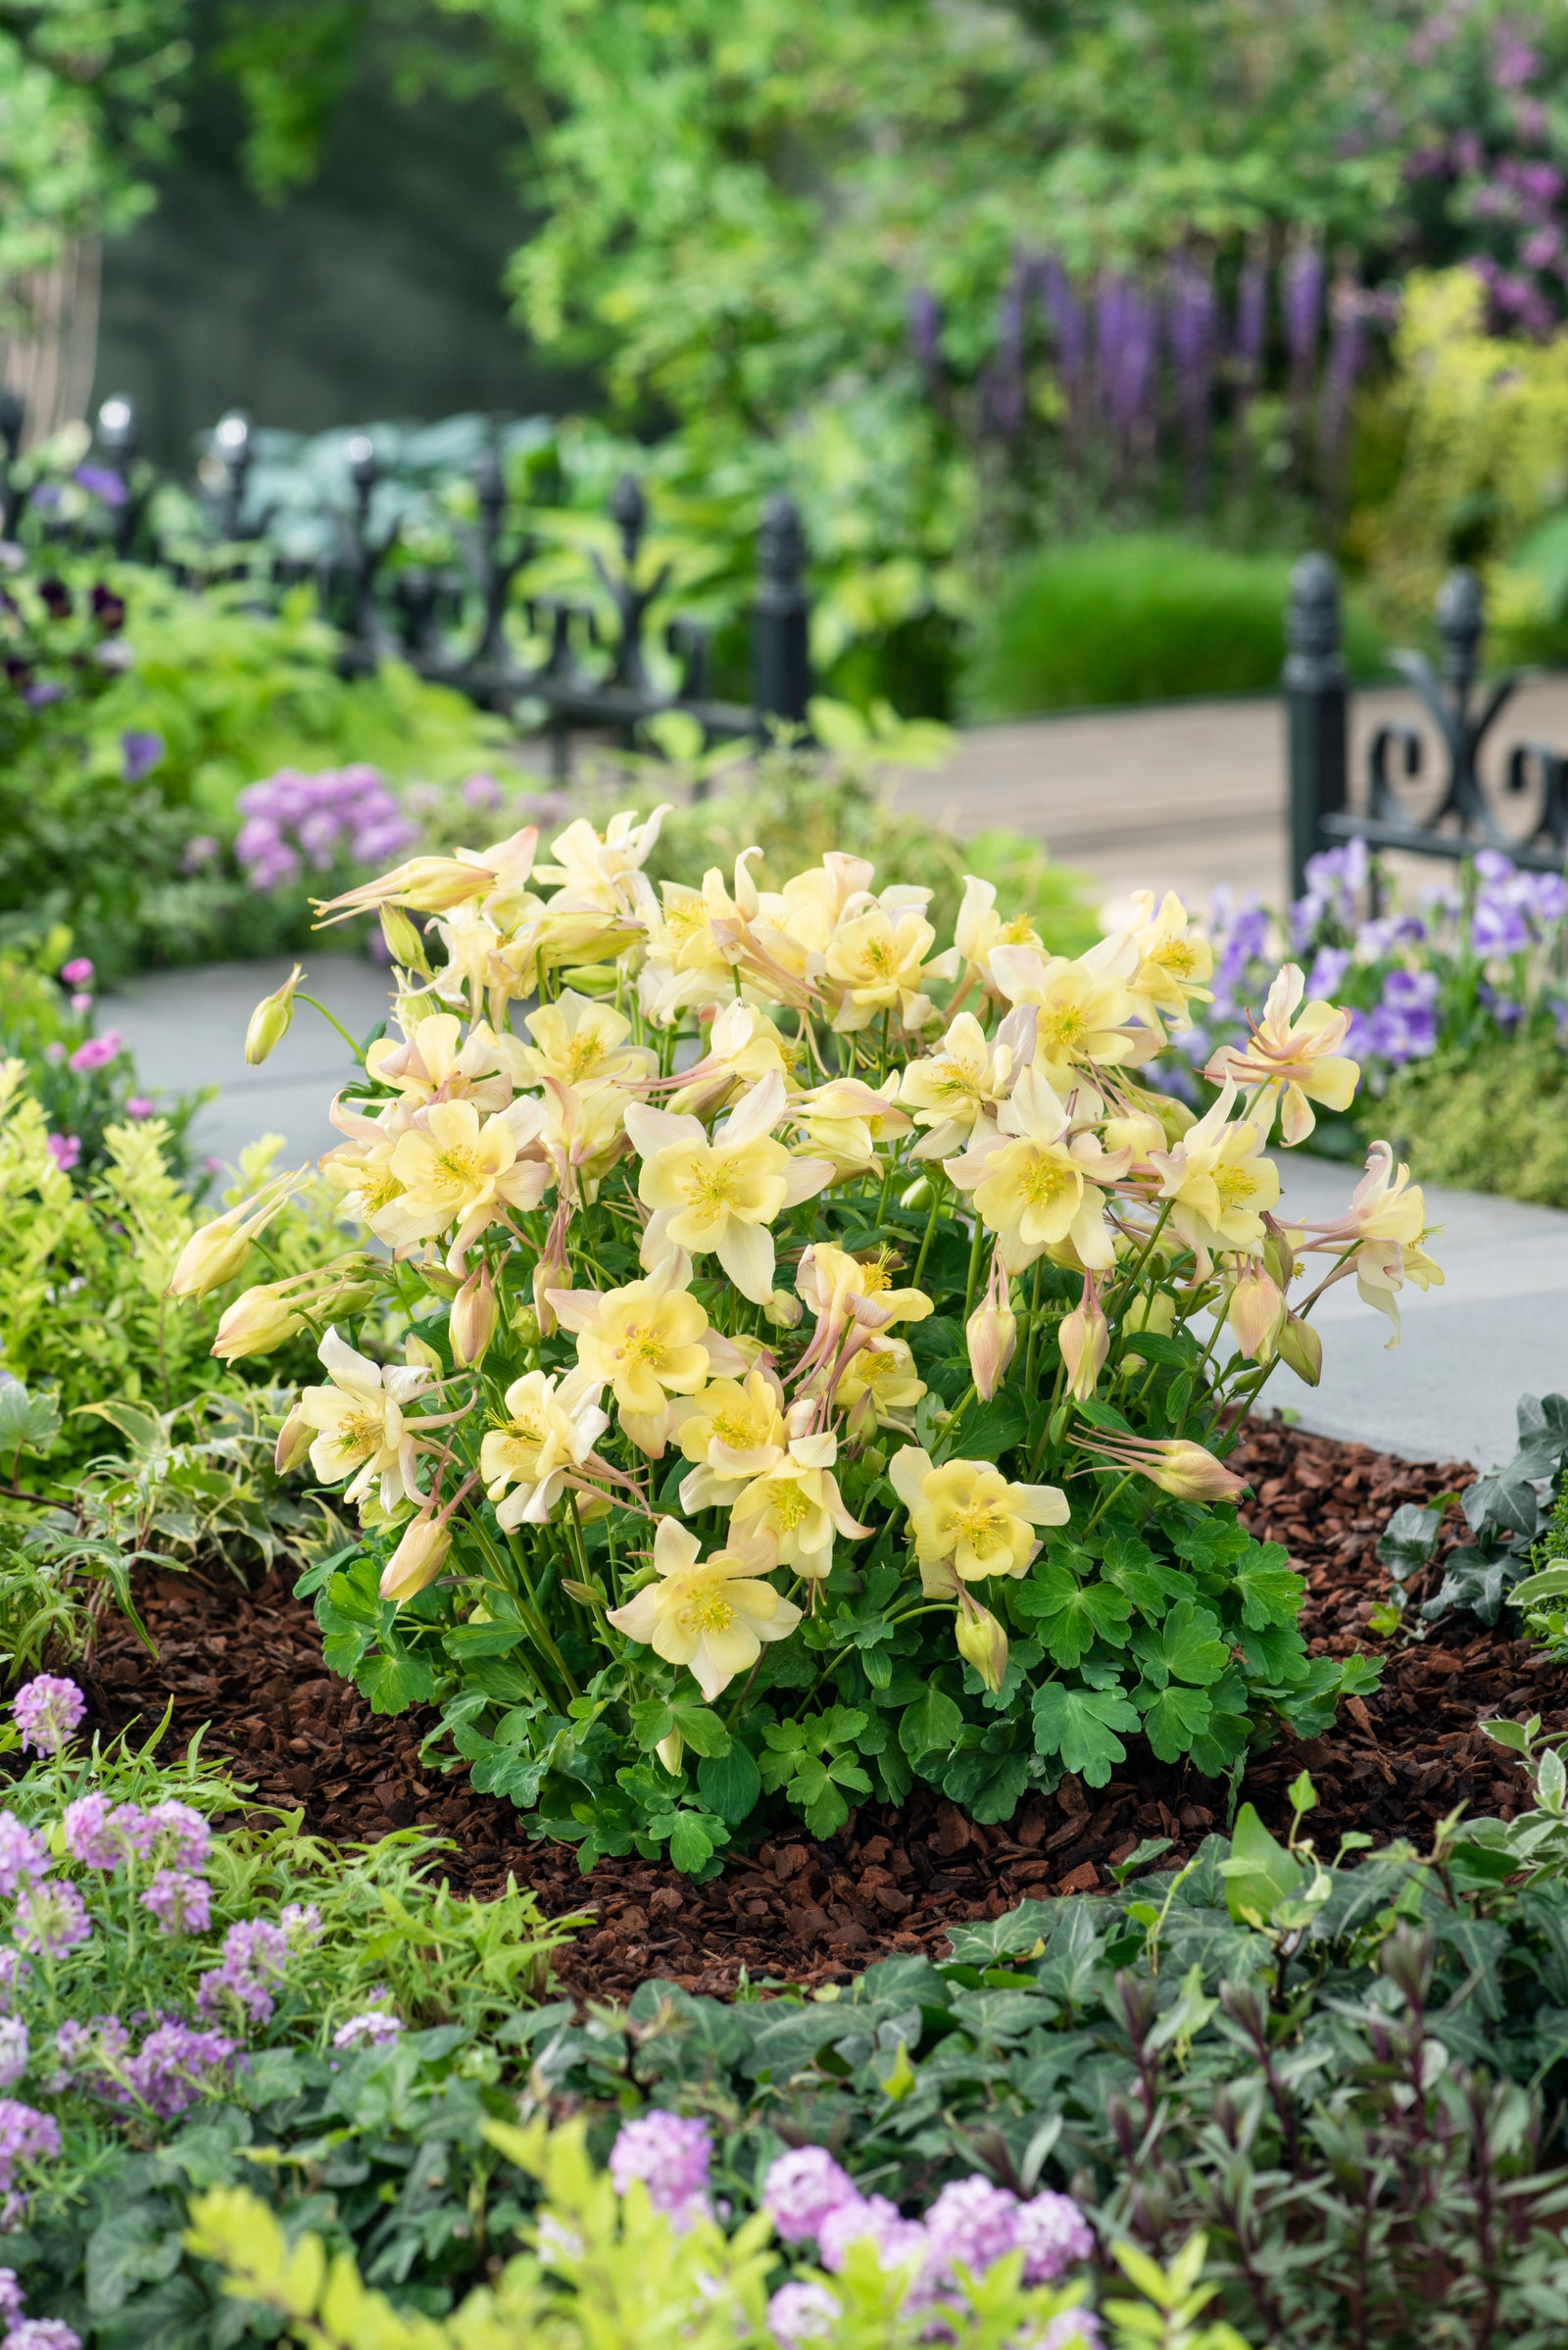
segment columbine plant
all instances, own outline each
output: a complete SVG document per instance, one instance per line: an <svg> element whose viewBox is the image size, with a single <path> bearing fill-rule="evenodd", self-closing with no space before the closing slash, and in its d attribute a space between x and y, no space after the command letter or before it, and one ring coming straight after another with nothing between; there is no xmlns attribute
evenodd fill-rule
<svg viewBox="0 0 1568 2350"><path fill-rule="evenodd" d="M919 888L875 888L871 866L843 854L766 889L744 853L732 873L654 890L641 872L661 817L570 823L541 865L531 828L481 851L417 859L326 905L327 920L377 907L395 959L395 1034L374 1042L332 1114L345 1139L321 1163L344 1207L388 1253L340 1260L316 1282L251 1288L222 1318L230 1356L311 1325L325 1376L299 1395L278 1449L360 1508L363 1544L311 1576L329 1657L385 1711L433 1700L480 1785L509 1794L593 1857L633 1845L700 1870L769 1788L827 1835L858 1795L902 1800L918 1773L984 1820L1009 1817L1027 1786L1074 1772L1102 1785L1140 1731L1159 1756L1223 1772L1270 1717L1321 1728L1363 1662L1307 1661L1296 1624L1301 1580L1237 1524L1228 1434L1280 1357L1315 1378L1311 1304L1343 1278L1393 1316L1404 1280L1433 1281L1421 1194L1380 1149L1344 1217L1315 1228L1282 1222L1270 1132L1296 1144L1355 1088L1346 1012L1305 997L1299 969L1280 973L1247 1041L1215 1055L1216 1101L1200 1120L1138 1077L1206 999L1211 955L1170 897L1076 960L1047 955L1025 916L1003 921L990 884L971 883L951 947L939 951ZM289 1189L284 1181L192 1240L174 1286L195 1293L232 1280ZM292 1010L292 981L252 1030L275 1038ZM373 1288L383 1313L368 1342L357 1316Z"/></svg>

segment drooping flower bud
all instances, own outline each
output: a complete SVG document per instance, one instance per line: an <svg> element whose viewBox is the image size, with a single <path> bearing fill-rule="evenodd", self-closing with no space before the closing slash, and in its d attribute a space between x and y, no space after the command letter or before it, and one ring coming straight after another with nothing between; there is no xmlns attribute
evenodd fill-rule
<svg viewBox="0 0 1568 2350"><path fill-rule="evenodd" d="M542 1334L539 1316L532 1307L519 1306L513 1313L511 1323L512 1334L519 1346L527 1349L535 1348L539 1346Z"/></svg>
<svg viewBox="0 0 1568 2350"><path fill-rule="evenodd" d="M225 1362L271 1351L304 1326L303 1319L277 1285L259 1285L247 1290L226 1309L220 1319L211 1352Z"/></svg>
<svg viewBox="0 0 1568 2350"><path fill-rule="evenodd" d="M900 1204L906 1209L917 1210L928 1208L934 1196L934 1188L928 1176L920 1176L900 1195Z"/></svg>
<svg viewBox="0 0 1568 2350"><path fill-rule="evenodd" d="M1137 1437L1129 1432L1081 1428L1075 1439L1084 1451L1107 1465L1144 1476L1161 1490L1181 1499L1207 1501L1229 1500L1247 1489L1247 1481L1232 1472L1202 1446L1191 1441L1177 1439L1155 1440Z"/></svg>
<svg viewBox="0 0 1568 2350"><path fill-rule="evenodd" d="M247 1065L255 1066L265 1062L288 1030L292 1022L294 993L305 974L302 966L296 963L286 981L258 1004L252 1014L247 1029L244 1052Z"/></svg>
<svg viewBox="0 0 1568 2350"><path fill-rule="evenodd" d="M664 1738L658 1741L655 1750L665 1771L672 1777L681 1776L685 1740L679 1729L672 1731Z"/></svg>
<svg viewBox="0 0 1568 2350"><path fill-rule="evenodd" d="M173 1297L202 1297L235 1277L245 1266L251 1241L277 1213L300 1179L298 1170L275 1177L252 1198L195 1232L185 1245L171 1276L167 1294Z"/></svg>
<svg viewBox="0 0 1568 2350"><path fill-rule="evenodd" d="M987 1689L994 1693L1000 1689L1006 1667L1009 1646L1006 1635L999 1620L964 1591L960 1591L960 1603L955 1626L955 1639L959 1654L973 1666Z"/></svg>
<svg viewBox="0 0 1568 2350"><path fill-rule="evenodd" d="M454 1363L463 1368L480 1364L494 1337L499 1317L499 1307L487 1265L483 1265L466 1278L452 1305L449 1323L449 1338Z"/></svg>
<svg viewBox="0 0 1568 2350"><path fill-rule="evenodd" d="M300 1406L297 1402L289 1411L278 1434L274 1454L274 1467L278 1475L287 1474L302 1463L307 1456L316 1432L303 1416Z"/></svg>
<svg viewBox="0 0 1568 2350"><path fill-rule="evenodd" d="M1321 1337L1310 1324L1295 1314L1288 1314L1276 1341L1279 1359L1308 1386L1318 1386L1321 1376L1323 1349Z"/></svg>
<svg viewBox="0 0 1568 2350"><path fill-rule="evenodd" d="M1107 1357L1109 1346L1109 1327L1099 1299L1095 1274L1087 1272L1080 1303L1065 1316L1058 1328L1058 1344L1067 1374L1069 1395L1077 1401L1087 1401L1095 1395L1098 1379Z"/></svg>
<svg viewBox="0 0 1568 2350"><path fill-rule="evenodd" d="M1228 1325L1244 1356L1255 1362L1266 1362L1273 1353L1286 1309L1283 1295L1259 1259L1250 1259L1242 1266L1230 1297L1227 1313Z"/></svg>
<svg viewBox="0 0 1568 2350"><path fill-rule="evenodd" d="M986 1292L965 1325L968 1357L977 1395L981 1400L989 1401L1013 1358L1017 1345L1016 1318L1010 1306L1010 1284L994 1250Z"/></svg>
<svg viewBox="0 0 1568 2350"><path fill-rule="evenodd" d="M439 1574L451 1548L452 1537L448 1524L425 1511L416 1516L409 1525L383 1570L379 1586L379 1597L400 1604L427 1587Z"/></svg>
<svg viewBox="0 0 1568 2350"><path fill-rule="evenodd" d="M383 939L395 965L426 978L432 975L420 931L407 913L396 906L382 905L379 916Z"/></svg>
<svg viewBox="0 0 1568 2350"><path fill-rule="evenodd" d="M775 1289L762 1305L763 1317L775 1328L793 1328L803 1320L804 1308L802 1301L792 1293Z"/></svg>

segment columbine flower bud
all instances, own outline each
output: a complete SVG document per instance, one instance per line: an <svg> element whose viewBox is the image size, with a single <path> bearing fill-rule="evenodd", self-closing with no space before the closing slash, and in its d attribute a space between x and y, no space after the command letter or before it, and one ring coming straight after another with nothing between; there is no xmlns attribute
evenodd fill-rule
<svg viewBox="0 0 1568 2350"><path fill-rule="evenodd" d="M994 1252L985 1296L966 1322L967 1352L977 1395L988 1402L1016 1353L1016 1318L1011 1308L1008 1280Z"/></svg>
<svg viewBox="0 0 1568 2350"><path fill-rule="evenodd" d="M964 1594L955 1625L955 1639L959 1654L974 1667L987 1689L994 1693L1000 1689L1006 1666L1008 1651L1007 1636L1000 1623L988 1610Z"/></svg>
<svg viewBox="0 0 1568 2350"><path fill-rule="evenodd" d="M487 1265L466 1279L452 1306L449 1323L449 1339L454 1362L462 1368L480 1364L494 1337L499 1317L499 1307Z"/></svg>
<svg viewBox="0 0 1568 2350"><path fill-rule="evenodd" d="M1231 1295L1227 1312L1227 1322L1243 1354L1253 1362L1266 1362L1273 1352L1285 1312L1285 1300L1279 1289L1259 1260L1249 1260L1242 1268Z"/></svg>
<svg viewBox="0 0 1568 2350"><path fill-rule="evenodd" d="M900 1204L907 1209L916 1210L928 1208L934 1196L934 1188L929 1177L921 1175L900 1195Z"/></svg>
<svg viewBox="0 0 1568 2350"><path fill-rule="evenodd" d="M201 1297L228 1282L244 1268L251 1241L277 1213L300 1179L300 1170L275 1177L248 1201L228 1211L192 1235L183 1248L171 1277L167 1294L174 1297Z"/></svg>
<svg viewBox="0 0 1568 2350"><path fill-rule="evenodd" d="M400 1604L424 1589L440 1574L453 1541L447 1523L422 1512L410 1523L385 1567L379 1583L379 1596Z"/></svg>
<svg viewBox="0 0 1568 2350"><path fill-rule="evenodd" d="M1323 1355L1322 1339L1311 1325L1294 1314L1289 1313L1276 1341L1279 1359L1306 1384L1315 1387L1320 1381Z"/></svg>
<svg viewBox="0 0 1568 2350"><path fill-rule="evenodd" d="M211 1352L227 1362L272 1350L304 1326L302 1318L274 1285L258 1285L248 1290L227 1308L220 1319Z"/></svg>
<svg viewBox="0 0 1568 2350"><path fill-rule="evenodd" d="M1231 1498L1245 1490L1247 1481L1230 1471L1202 1446L1187 1440L1167 1440L1152 1447L1160 1455L1159 1461L1145 1471L1159 1488L1177 1497L1191 1500L1215 1501Z"/></svg>
<svg viewBox="0 0 1568 2350"><path fill-rule="evenodd" d="M802 1300L791 1293L775 1289L762 1306L763 1317L773 1326L779 1328L793 1328L801 1322L804 1312Z"/></svg>
<svg viewBox="0 0 1568 2350"><path fill-rule="evenodd" d="M264 1063L288 1030L292 1021L294 992L305 975L302 966L296 964L286 982L257 1005L248 1024L245 1045L245 1060L251 1066Z"/></svg>
<svg viewBox="0 0 1568 2350"><path fill-rule="evenodd" d="M684 1752L684 1738L679 1730L673 1730L663 1738L658 1741L655 1750L662 1764L671 1777L680 1777Z"/></svg>
<svg viewBox="0 0 1568 2350"><path fill-rule="evenodd" d="M1100 1373L1109 1351L1109 1328L1100 1301L1094 1273L1086 1273L1081 1301L1062 1321L1058 1330L1058 1344L1068 1378L1068 1393L1075 1400L1086 1401L1094 1396Z"/></svg>
<svg viewBox="0 0 1568 2350"><path fill-rule="evenodd" d="M394 964L427 978L432 974L419 930L407 913L395 906L382 906L379 917L383 938Z"/></svg>
<svg viewBox="0 0 1568 2350"><path fill-rule="evenodd" d="M1158 1335L1170 1336L1174 1326L1174 1300L1166 1290L1136 1295L1127 1306L1122 1323L1124 1333L1148 1330ZM1131 1347L1123 1357L1124 1367L1131 1372L1145 1368L1148 1359Z"/></svg>
<svg viewBox="0 0 1568 2350"><path fill-rule="evenodd" d="M539 1346L542 1334L539 1316L532 1307L519 1306L513 1313L511 1325L513 1336L523 1348L535 1348Z"/></svg>
<svg viewBox="0 0 1568 2350"><path fill-rule="evenodd" d="M308 1455L316 1431L302 1416L300 1405L296 1403L288 1413L278 1434L274 1454L274 1468L279 1475L286 1474L301 1464Z"/></svg>

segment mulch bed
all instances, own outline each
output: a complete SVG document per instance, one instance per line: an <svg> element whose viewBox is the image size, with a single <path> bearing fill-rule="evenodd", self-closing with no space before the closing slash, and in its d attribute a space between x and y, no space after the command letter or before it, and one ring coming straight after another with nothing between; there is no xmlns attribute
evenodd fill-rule
<svg viewBox="0 0 1568 2350"><path fill-rule="evenodd" d="M710 1994L731 1991L741 1976L809 1984L845 1979L874 1958L903 1950L944 1955L949 1926L1002 1914L1023 1897L1095 1889L1141 1837L1167 1836L1182 1858L1225 1819L1226 1789L1186 1768L1162 1766L1136 1749L1121 1777L1095 1790L1069 1777L1050 1798L1031 1796L1007 1828L981 1828L922 1788L902 1811L863 1806L835 1838L765 1841L705 1886L636 1857L604 1861L584 1880L571 1848L529 1841L512 1805L475 1794L466 1779L420 1769L416 1748L436 1718L427 1711L377 1719L350 1686L324 1673L314 1617L275 1571L248 1591L228 1575L150 1576L138 1592L160 1654L155 1665L119 1618L106 1625L87 1683L103 1727L156 1718L171 1697L177 1737L210 1723L203 1746L229 1756L265 1802L303 1807L308 1828L346 1842L376 1837L392 1827L423 1824L456 1841L446 1866L455 1885L482 1895L502 1889L509 1872L535 1887L550 1915L588 1907L597 1919L562 1955L558 1972L569 1989L625 1994L651 1975ZM1254 1486L1246 1515L1258 1535L1284 1542L1309 1585L1302 1624L1313 1652L1342 1656L1361 1647L1386 1658L1382 1690L1348 1703L1331 1737L1281 1744L1252 1761L1242 1790L1276 1829L1290 1821L1286 1789L1304 1765L1320 1795L1311 1826L1329 1855L1345 1830L1422 1840L1453 1806L1509 1817L1525 1795L1523 1777L1475 1726L1480 1715L1541 1713L1549 1728L1568 1728L1568 1672L1522 1645L1453 1617L1416 1645L1368 1639L1365 1619L1389 1586L1374 1545L1393 1507L1467 1484L1473 1472L1462 1464L1414 1464L1267 1423L1254 1423L1234 1460Z"/></svg>

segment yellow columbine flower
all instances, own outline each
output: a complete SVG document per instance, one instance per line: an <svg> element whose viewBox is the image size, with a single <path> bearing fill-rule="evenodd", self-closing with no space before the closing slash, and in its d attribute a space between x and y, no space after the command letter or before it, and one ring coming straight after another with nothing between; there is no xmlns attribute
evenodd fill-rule
<svg viewBox="0 0 1568 2350"><path fill-rule="evenodd" d="M350 1347L333 1327L323 1337L317 1352L332 1384L304 1390L297 1407L302 1424L318 1432L309 1450L314 1473L326 1486L349 1480L344 1498L357 1502L376 1484L381 1509L391 1511L410 1498L419 1498L415 1481L414 1436L402 1409L428 1382L432 1373L420 1363L383 1369Z"/></svg>
<svg viewBox="0 0 1568 2350"><path fill-rule="evenodd" d="M1140 958L1129 985L1134 1010L1145 1026L1164 1037L1166 1021L1177 1034L1192 1026L1188 1005L1193 1001L1212 1003L1212 995L1204 983L1213 975L1213 951L1207 939L1190 928L1189 912L1176 893L1167 893L1156 906L1152 891L1136 892L1132 900L1135 915L1132 938Z"/></svg>
<svg viewBox="0 0 1568 2350"><path fill-rule="evenodd" d="M610 1422L597 1400L602 1384L580 1368L561 1378L539 1371L526 1372L507 1389L503 1403L508 1418L485 1432L480 1448L480 1473L502 1529L545 1522L569 1478L578 1479L594 1462L593 1446Z"/></svg>
<svg viewBox="0 0 1568 2350"><path fill-rule="evenodd" d="M1066 1495L1055 1487L1010 1483L993 1463L956 1459L936 1467L923 1449L906 1445L892 1458L889 1479L908 1511L924 1589L928 1596L951 1595L956 1586L999 1573L1015 1579L1024 1575L1040 1547L1034 1528L1066 1524L1070 1513Z"/></svg>
<svg viewBox="0 0 1568 2350"><path fill-rule="evenodd" d="M1243 1088L1256 1087L1270 1102L1279 1095L1281 1135L1287 1147L1301 1143L1315 1130L1314 1101L1336 1112L1348 1108L1359 1080L1359 1064L1341 1053L1353 1014L1318 999L1302 1004L1306 981L1299 965L1286 964L1269 990L1262 1020L1255 1025L1246 1048L1228 1047L1215 1053L1204 1073L1216 1086L1230 1079Z"/></svg>
<svg viewBox="0 0 1568 2350"><path fill-rule="evenodd" d="M834 1472L839 1439L832 1431L809 1431L816 1407L811 1398L802 1398L787 1413L789 1440L784 1459L747 1485L732 1505L732 1528L747 1527L771 1541L778 1563L793 1567L804 1579L822 1580L831 1572L835 1531L852 1539L867 1536L874 1530L855 1520L842 1500Z"/></svg>
<svg viewBox="0 0 1568 2350"><path fill-rule="evenodd" d="M1004 920L996 911L997 886L973 875L965 875L965 890L955 927L955 948L965 964L979 973L989 993L997 992L991 969L991 955L999 946L1025 947L1043 954L1043 943L1027 914L1020 913Z"/></svg>
<svg viewBox="0 0 1568 2350"><path fill-rule="evenodd" d="M696 1465L679 1488L682 1507L690 1512L712 1505L728 1508L743 1486L783 1460L789 1440L778 1385L760 1370L751 1371L743 1384L732 1378L714 1379L687 1401L670 1407L671 1428L685 1457Z"/></svg>
<svg viewBox="0 0 1568 2350"><path fill-rule="evenodd" d="M538 866L535 876L540 882L559 886L560 896L555 903L569 908L599 908L612 915L631 910L630 876L640 870L657 842L663 819L674 804L664 803L640 821L634 810L616 811L601 836L585 818L575 819L550 846L556 864Z"/></svg>
<svg viewBox="0 0 1568 2350"><path fill-rule="evenodd" d="M844 1412L849 1436L858 1442L873 1424L910 1433L908 1416L928 1390L915 1371L911 1350L904 1341L878 1336L853 1355L834 1391L834 1406Z"/></svg>
<svg viewBox="0 0 1568 2350"><path fill-rule="evenodd" d="M625 1128L640 1155L639 1196L653 1213L642 1245L642 1262L651 1266L673 1246L697 1254L713 1252L741 1294L759 1304L771 1297L776 1255L769 1226L782 1209L816 1194L834 1173L830 1160L793 1155L770 1135L786 1106L783 1080L775 1071L746 1094L711 1140L696 1117L679 1117L634 1101L626 1106Z"/></svg>
<svg viewBox="0 0 1568 2350"><path fill-rule="evenodd" d="M682 1075L678 1089L670 1095L668 1105L673 1114L710 1115L740 1089L775 1071L788 1083L801 1048L785 1040L764 1009L737 1000L729 1002L711 1022L707 1053Z"/></svg>
<svg viewBox="0 0 1568 2350"><path fill-rule="evenodd" d="M1081 958L1048 957L1027 947L1000 947L992 953L991 968L999 988L1015 1006L1034 1005L1037 1012L1033 1068L1056 1092L1066 1094L1091 1064L1117 1066L1139 1063L1158 1049L1160 1038L1153 1032L1133 1027L1134 1004L1127 984L1137 966L1137 950L1124 933L1104 940Z"/></svg>
<svg viewBox="0 0 1568 2350"><path fill-rule="evenodd" d="M876 1088L858 1078L836 1078L797 1097L790 1104L790 1118L808 1145L830 1157L840 1180L867 1170L875 1164L877 1144L910 1132L912 1120L894 1104L899 1088L898 1074L892 1073Z"/></svg>
<svg viewBox="0 0 1568 2350"><path fill-rule="evenodd" d="M326 902L314 902L321 928L390 903L427 913L441 913L487 894L503 877L514 887L527 878L537 842L537 827L529 826L480 852L461 850L452 857L424 857L412 859L388 873Z"/></svg>
<svg viewBox="0 0 1568 2350"><path fill-rule="evenodd" d="M606 1293L552 1289L545 1294L562 1326L576 1334L578 1365L601 1386L611 1386L625 1435L656 1459L662 1455L666 1438L669 1395L694 1395L710 1378L710 1360L705 1337L728 1352L727 1344L709 1331L707 1312L684 1286L691 1260L674 1251L649 1278Z"/></svg>
<svg viewBox="0 0 1568 2350"><path fill-rule="evenodd" d="M623 1605L609 1611L609 1620L630 1639L648 1644L666 1661L691 1668L706 1700L710 1704L736 1676L756 1663L763 1643L783 1639L800 1622L801 1608L783 1598L765 1578L771 1563L765 1551L721 1550L699 1564L700 1541L673 1517L661 1518L655 1537L654 1561L659 1580L646 1586Z"/></svg>
<svg viewBox="0 0 1568 2350"><path fill-rule="evenodd" d="M1321 1252L1353 1251L1328 1279L1334 1283L1353 1271L1362 1299L1386 1315L1393 1327L1390 1347L1400 1341L1400 1317L1397 1293L1407 1277L1423 1290L1445 1284L1445 1274L1421 1244L1439 1228L1427 1228L1422 1188L1410 1183L1408 1165L1396 1166L1391 1145L1380 1140L1371 1146L1363 1173L1346 1216L1310 1226L1291 1227L1286 1235L1293 1247Z"/></svg>
<svg viewBox="0 0 1568 2350"><path fill-rule="evenodd" d="M409 1131L413 1115L404 1102L388 1104L374 1117L354 1110L339 1097L328 1111L333 1124L351 1139L324 1153L318 1161L320 1172L340 1195L340 1210L368 1224L403 1194L404 1187L391 1166L399 1140Z"/></svg>
<svg viewBox="0 0 1568 2350"><path fill-rule="evenodd" d="M824 1242L806 1248L796 1275L797 1292L816 1317L816 1331L797 1366L798 1375L821 1369L835 1358L852 1325L878 1332L898 1322L924 1320L934 1311L932 1298L918 1289L894 1285L895 1255L882 1248L861 1258Z"/></svg>
<svg viewBox="0 0 1568 2350"><path fill-rule="evenodd" d="M1237 1099L1235 1083L1227 1081L1218 1099L1170 1151L1151 1151L1148 1161L1160 1178L1159 1199L1172 1202L1171 1223L1187 1245L1200 1252L1227 1249L1257 1252L1264 1242L1263 1212L1278 1204L1281 1185L1277 1169L1263 1153L1264 1130L1249 1118L1229 1119Z"/></svg>
<svg viewBox="0 0 1568 2350"><path fill-rule="evenodd" d="M998 1235L998 1252L1004 1272L1014 1276L1031 1266L1049 1248L1070 1241L1083 1267L1106 1269L1114 1262L1114 1247L1104 1219L1104 1187L1122 1177L1131 1161L1130 1150L1106 1155L1088 1125L1100 1112L1100 1102L1080 1087L1071 1114L1034 1067L1023 1071L994 1129L978 1136L967 1151L943 1163L956 1186L970 1193L985 1226Z"/></svg>
<svg viewBox="0 0 1568 2350"><path fill-rule="evenodd" d="M511 1097L511 1080L503 1073L505 1049L487 1022L477 1022L465 1042L460 1019L453 1013L434 1013L411 1021L401 1045L388 1038L375 1041L366 1053L366 1067L370 1078L396 1089L411 1106L424 1106L436 1099L468 1099L481 1110L496 1111L506 1108Z"/></svg>
<svg viewBox="0 0 1568 2350"><path fill-rule="evenodd" d="M841 1033L861 1031L885 1013L891 1013L906 1030L917 1030L935 1016L935 1007L923 989L927 977L953 977L956 958L942 956L926 963L936 933L919 908L907 904L892 907L885 901L839 923L826 950L823 968L838 997L832 1026Z"/></svg>
<svg viewBox="0 0 1568 2350"><path fill-rule="evenodd" d="M658 1058L649 1049L629 1044L633 1023L610 1004L599 1003L568 989L554 1003L538 1007L523 1023L533 1043L513 1045L514 1065L519 1081L537 1084L548 1076L578 1088L614 1082L629 1083L657 1072Z"/></svg>
<svg viewBox="0 0 1568 2350"><path fill-rule="evenodd" d="M274 1176L255 1194L191 1235L173 1268L167 1291L173 1297L202 1297L235 1277L247 1263L252 1242L280 1210L304 1177L301 1169Z"/></svg>
<svg viewBox="0 0 1568 2350"><path fill-rule="evenodd" d="M470 1101L437 1102L416 1115L392 1151L391 1172L404 1188L370 1222L377 1235L398 1248L442 1234L456 1226L448 1252L448 1267L459 1273L466 1248L510 1206L525 1209L537 1206L550 1183L550 1168L541 1160L519 1158L519 1146L538 1137L545 1119L541 1103L528 1099L483 1120Z"/></svg>
<svg viewBox="0 0 1568 2350"><path fill-rule="evenodd" d="M901 1074L900 1101L912 1109L917 1124L930 1129L911 1153L917 1160L944 1157L964 1148L979 1122L996 1117L1019 1066L1024 1033L1018 1012L1008 1013L993 1046L973 1013L960 1012L952 1020L937 1052L909 1063Z"/></svg>

